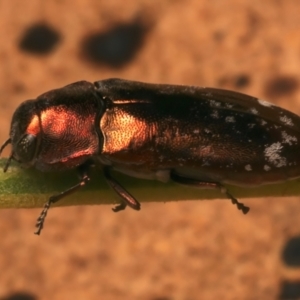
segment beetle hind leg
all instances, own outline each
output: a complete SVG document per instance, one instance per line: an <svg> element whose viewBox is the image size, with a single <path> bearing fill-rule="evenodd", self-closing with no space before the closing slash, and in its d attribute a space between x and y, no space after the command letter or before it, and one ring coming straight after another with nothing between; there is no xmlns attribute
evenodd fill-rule
<svg viewBox="0 0 300 300"><path fill-rule="evenodd" d="M235 197L232 196L229 192L222 184L215 182L207 182L191 178L186 177L179 175L174 171L170 171L170 178L171 180L180 184L196 187L201 188L219 189L222 193L226 194L227 197L231 200L232 204L236 205L238 209L242 211L244 213L242 214L247 214L250 209L250 208L246 206L242 203L238 201Z"/></svg>
<svg viewBox="0 0 300 300"><path fill-rule="evenodd" d="M128 206L135 210L140 210L140 203L123 187L111 176L109 167L105 166L107 167L104 167L104 175L106 180L108 184L121 198L121 203L113 208L112 211L117 212L123 210Z"/></svg>

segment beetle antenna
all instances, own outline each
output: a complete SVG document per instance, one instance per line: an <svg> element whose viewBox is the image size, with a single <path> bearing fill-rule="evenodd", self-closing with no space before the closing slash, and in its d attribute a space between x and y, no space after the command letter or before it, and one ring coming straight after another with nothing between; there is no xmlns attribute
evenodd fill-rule
<svg viewBox="0 0 300 300"><path fill-rule="evenodd" d="M6 172L10 164L13 157L13 152L12 152L9 157L3 169L4 172ZM11 138L8 139L4 142L0 148L0 154L1 156L2 152L7 145L11 143Z"/></svg>
<svg viewBox="0 0 300 300"><path fill-rule="evenodd" d="M11 138L10 138L4 142L0 148L0 156L2 152L7 145L11 143Z"/></svg>
<svg viewBox="0 0 300 300"><path fill-rule="evenodd" d="M10 164L12 159L13 159L13 152L12 152L7 161L3 169L4 174L5 173L9 167Z"/></svg>

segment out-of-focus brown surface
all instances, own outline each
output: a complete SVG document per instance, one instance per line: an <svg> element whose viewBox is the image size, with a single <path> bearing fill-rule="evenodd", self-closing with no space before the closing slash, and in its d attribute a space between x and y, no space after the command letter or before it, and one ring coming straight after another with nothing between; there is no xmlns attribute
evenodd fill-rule
<svg viewBox="0 0 300 300"><path fill-rule="evenodd" d="M246 217L227 201L212 201L157 204L145 204L140 212L129 210L114 215L108 206L55 208L50 210L45 229L40 237L33 235L35 221L41 210L0 210L0 299L33 299L135 299L158 300L229 299L299 299L300 263L300 200L289 198L251 199L244 202L252 207L250 212ZM46 91L82 79L92 81L115 77L152 82L196 85L218 87L236 90L268 100L300 114L300 92L299 85L300 63L300 3L293 1L201 1L193 0L161 1L157 0L69 1L31 1L0 1L0 141L7 138L11 115L18 104L26 99L33 98ZM49 39L36 46L30 38L32 31L40 28L44 37L46 27Z"/></svg>

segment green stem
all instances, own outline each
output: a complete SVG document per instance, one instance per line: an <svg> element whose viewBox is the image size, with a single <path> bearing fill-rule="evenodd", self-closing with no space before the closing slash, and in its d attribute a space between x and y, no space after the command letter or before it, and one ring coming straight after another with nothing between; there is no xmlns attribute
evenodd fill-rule
<svg viewBox="0 0 300 300"><path fill-rule="evenodd" d="M6 173L0 172L0 208L33 208L42 207L51 195L61 192L74 185L79 181L75 171L48 173L44 173L34 170L25 170L20 168L16 163L12 163L10 167ZM182 186L172 183L162 183L154 181L138 179L116 173L113 173L117 180L133 195L141 202L163 202L185 200L199 200L226 199L226 196L217 190L206 190ZM108 187L102 174L101 170L94 169L91 174L91 181L79 191L58 202L57 206L79 205L102 204L116 204L119 200L118 196ZM230 193L238 199L244 198L267 197L300 196L300 187L299 180L294 180L274 185L266 185L255 188L245 188L233 186L227 186ZM0 159L0 169L4 166L6 159Z"/></svg>

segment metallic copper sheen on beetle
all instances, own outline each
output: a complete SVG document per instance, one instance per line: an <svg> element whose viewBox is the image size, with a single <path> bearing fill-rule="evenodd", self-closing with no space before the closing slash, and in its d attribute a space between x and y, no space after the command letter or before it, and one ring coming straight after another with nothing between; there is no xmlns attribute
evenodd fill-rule
<svg viewBox="0 0 300 300"><path fill-rule="evenodd" d="M18 161L22 166L35 168L41 171L56 171L77 168L81 179L78 184L59 194L50 197L37 221L37 235L41 232L49 206L83 186L89 181L89 170L92 165L102 165L106 181L120 197L121 203L112 210L117 211L124 209L127 205L136 210L140 209L139 202L109 174L112 169L134 177L164 181L170 180L195 187L220 189L243 213L247 213L249 209L233 197L222 184L229 183L241 186L255 186L300 177L300 145L300 119L297 115L266 102L243 94L219 89L183 86L151 84L115 79L106 79L93 84L85 81L77 82L62 88L49 91L36 99L26 101L19 106L13 115L9 139L2 145L0 152L11 142L13 150L3 171L6 171L12 159Z"/></svg>

